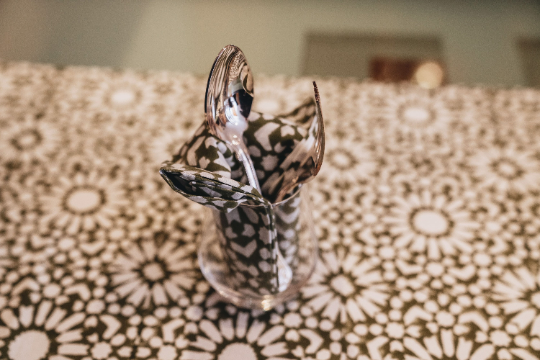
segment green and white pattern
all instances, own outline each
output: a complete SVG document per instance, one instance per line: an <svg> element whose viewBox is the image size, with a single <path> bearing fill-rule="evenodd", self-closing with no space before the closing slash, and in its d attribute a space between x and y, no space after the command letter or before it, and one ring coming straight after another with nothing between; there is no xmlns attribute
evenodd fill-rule
<svg viewBox="0 0 540 360"><path fill-rule="evenodd" d="M221 175L217 172L211 172L190 166L177 163L174 164L166 163L161 167L160 172L163 178L169 185L174 190L190 200L205 206L213 210L218 210L227 213L232 211L242 204L255 206L259 205L270 205L267 200L262 197L258 190L249 185L244 184Z"/></svg>
<svg viewBox="0 0 540 360"><path fill-rule="evenodd" d="M222 302L201 274L196 260L196 242L201 226L201 205L175 194L159 175L159 164L194 134L203 119L192 116L203 109L206 78L167 72L135 72L83 67L57 68L45 65L0 62L0 358L9 360L50 359L140 359L144 360L209 359L422 359L527 360L540 358L540 91L531 89L494 89L453 85L429 91L412 86L317 78L323 102L327 137L324 167L311 185L314 221L319 236L320 258L315 273L296 298L266 313L245 311ZM292 111L313 93L312 79L258 76L254 110L276 113Z"/></svg>
<svg viewBox="0 0 540 360"><path fill-rule="evenodd" d="M298 249L298 238L296 234L299 214L300 196L287 201L275 209L255 188L245 184L246 178L241 165L225 142L212 135L204 123L170 161L163 163L160 173L172 189L189 199L218 212L214 213L223 254L229 265L231 285L239 291L260 295L272 294L286 289L292 277L291 265ZM254 112L250 115L245 140L265 196L272 199L281 183L280 178L287 169L283 164L294 165L287 159L305 138L313 135L302 127L303 123L309 125L314 122L314 103L311 99L284 117L275 117ZM294 124L286 117L301 121L301 125ZM286 252L287 261L281 253Z"/></svg>

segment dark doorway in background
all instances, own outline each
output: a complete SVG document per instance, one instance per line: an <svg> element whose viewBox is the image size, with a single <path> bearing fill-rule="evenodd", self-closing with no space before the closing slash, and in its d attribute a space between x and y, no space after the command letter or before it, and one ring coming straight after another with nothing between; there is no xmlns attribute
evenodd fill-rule
<svg viewBox="0 0 540 360"><path fill-rule="evenodd" d="M523 68L525 84L529 86L540 87L540 38L533 39L529 38L522 38L517 40L517 43L522 62L522 68Z"/></svg>
<svg viewBox="0 0 540 360"><path fill-rule="evenodd" d="M443 72L444 80L446 80L442 42L437 36L397 36L366 34L343 34L309 33L306 38L306 42L302 75L313 75L366 78L371 78L384 81L407 81L413 79L416 72L420 66L428 61L438 64ZM436 67L429 65L428 70L434 70Z"/></svg>

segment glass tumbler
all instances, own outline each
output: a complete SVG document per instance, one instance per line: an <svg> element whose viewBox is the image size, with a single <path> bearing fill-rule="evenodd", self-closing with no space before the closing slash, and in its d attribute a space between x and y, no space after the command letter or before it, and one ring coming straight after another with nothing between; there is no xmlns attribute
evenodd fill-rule
<svg viewBox="0 0 540 360"><path fill-rule="evenodd" d="M262 205L240 205L229 213L207 210L198 249L198 259L202 273L216 291L226 300L240 307L255 309L270 310L278 304L294 297L313 273L318 255L318 248L311 211L311 204L307 187L304 185L285 200L268 206Z"/></svg>

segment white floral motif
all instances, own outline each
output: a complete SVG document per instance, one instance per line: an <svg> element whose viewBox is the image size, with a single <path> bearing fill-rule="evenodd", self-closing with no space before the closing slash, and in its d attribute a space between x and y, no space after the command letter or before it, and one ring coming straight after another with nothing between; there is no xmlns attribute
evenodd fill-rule
<svg viewBox="0 0 540 360"><path fill-rule="evenodd" d="M182 129L178 129L174 131L170 130L160 136L156 137L152 144L150 151L153 159L157 164L166 160L170 160L173 155L177 154L181 147L187 139L188 133Z"/></svg>
<svg viewBox="0 0 540 360"><path fill-rule="evenodd" d="M540 109L540 94L536 91L532 89L522 89L516 90L500 90L495 97L494 106L496 107L501 111L507 111L513 114L519 113L524 110L525 113L529 113L536 114Z"/></svg>
<svg viewBox="0 0 540 360"><path fill-rule="evenodd" d="M92 100L91 103L96 109L107 109L107 112L114 116L136 116L141 113L150 109L156 95L148 85L137 76L130 76L128 72L122 76L117 77L112 81L103 81L99 83L97 89L90 94Z"/></svg>
<svg viewBox="0 0 540 360"><path fill-rule="evenodd" d="M17 360L39 360L47 356L60 359L77 359L88 353L88 345L83 344L82 324L86 317L84 313L78 312L70 314L65 310L54 306L52 301L44 300L37 305L19 306L18 315L10 308L3 309L0 315L0 350L4 359Z"/></svg>
<svg viewBox="0 0 540 360"><path fill-rule="evenodd" d="M520 151L509 147L501 150L493 149L487 150L480 153L470 159L470 163L473 167L475 176L480 180L482 185L486 187L493 187L498 190L504 192L510 190L525 192L533 189L537 189L540 183L540 168L538 163L533 157L532 153L525 151Z"/></svg>
<svg viewBox="0 0 540 360"><path fill-rule="evenodd" d="M391 210L391 214L384 219L389 225L391 233L396 236L394 244L399 248L409 246L411 250L423 252L426 248L429 258L440 258L441 254L454 254L458 250L468 253L472 252L471 240L478 225L476 222L471 221L469 212L465 209L462 201L450 201L443 195L433 195L426 191L420 195L412 194L406 199L399 197L394 198L394 206Z"/></svg>
<svg viewBox="0 0 540 360"><path fill-rule="evenodd" d="M463 313L463 307L451 299L446 293L440 293L437 297L436 301L431 299L425 302L423 309L418 306L413 306L405 315L405 322L409 324L420 321L423 325L430 335L424 338L423 343L425 347L421 346L419 341L414 341L410 338L404 342L405 347L412 351L417 355L428 353L438 358L444 357L449 359L454 357L465 358L470 355L472 341L467 341L463 335L468 332L469 328L465 325L458 323L459 315ZM409 325L409 329L413 327Z"/></svg>
<svg viewBox="0 0 540 360"><path fill-rule="evenodd" d="M232 318L220 319L218 326L209 320L204 319L199 322L198 328L203 335L198 335L195 341L190 343L190 349L184 350L182 358L188 359L195 358L200 359L213 358L217 355L216 359L221 360L252 360L267 359L290 358L281 356L287 356L288 350L285 342L282 338L285 332L285 327L282 325L268 326L265 322L255 319L249 325L250 315L245 312L238 312L235 322ZM191 350L194 348L198 350Z"/></svg>
<svg viewBox="0 0 540 360"><path fill-rule="evenodd" d="M87 176L79 173L75 175L73 179L62 177L58 178L58 183L53 189L51 194L44 195L41 199L45 214L40 220L43 225L51 224L53 228L64 229L69 234L74 234L82 230L91 231L97 227L110 228L114 217L118 216L121 207L127 204L124 191L119 180L113 180L93 173Z"/></svg>
<svg viewBox="0 0 540 360"><path fill-rule="evenodd" d="M450 257L442 257L444 258L428 261L426 260L425 256L421 255L416 258L414 263L408 268L404 267L404 265L400 263L401 267L405 273L419 272L416 278L429 286L431 289L435 289L439 291L446 287L449 291L461 282L465 281L470 282L472 277L476 275L475 271L477 270L474 265L470 264L470 256L468 257L469 261L465 266L461 267L456 265L455 261ZM422 265L417 265L421 263Z"/></svg>
<svg viewBox="0 0 540 360"><path fill-rule="evenodd" d="M368 149L350 140L344 139L340 139L340 141L333 142L326 145L325 154L325 165L321 169L320 175L330 181L334 180L339 181L348 181L353 183L357 183L359 179L367 179L376 169L377 165Z"/></svg>
<svg viewBox="0 0 540 360"><path fill-rule="evenodd" d="M252 109L258 112L275 115L286 114L302 103L307 98L313 96L313 89L311 81L300 81L293 84L286 84L292 88L286 93L280 93L275 91L276 86L283 86L287 79L284 77L273 77L272 81L264 81L268 79L263 75L257 76L256 94Z"/></svg>
<svg viewBox="0 0 540 360"><path fill-rule="evenodd" d="M406 306L413 296L411 292L405 291L398 296L393 297L389 301L391 308L388 312L378 314L376 318L377 323L368 326L360 323L354 327L354 332L348 334L345 338L348 343L348 355L355 357L360 350L357 344L364 342L365 350L370 359L456 359L468 359L473 342L467 340L462 336L468 328L461 325L456 325L458 315L462 310L461 306L449 302L449 298L445 293L438 296L437 302L433 300L426 301L423 307L418 305ZM418 299L422 299L417 295Z"/></svg>
<svg viewBox="0 0 540 360"><path fill-rule="evenodd" d="M540 243L537 238L540 233L540 199L532 197L526 197L519 206L520 214L522 221L524 224L523 229L526 234L528 239L526 241L529 248L524 252L532 259L540 262Z"/></svg>
<svg viewBox="0 0 540 360"><path fill-rule="evenodd" d="M91 316L85 321L85 325L92 325L105 330L93 332L85 337L89 344L89 351L92 359L101 360L105 360L117 359L116 354L121 358L128 358L132 356L133 351L132 342L136 335L136 329L132 327L127 327L117 317L107 314L97 316ZM83 358L82 360L88 360L91 358Z"/></svg>
<svg viewBox="0 0 540 360"><path fill-rule="evenodd" d="M42 161L47 160L48 156L58 148L61 139L59 130L53 124L42 121L33 120L32 117L27 117L23 122L12 121L7 129L0 130L0 158L9 161L23 161L27 162L36 159Z"/></svg>
<svg viewBox="0 0 540 360"><path fill-rule="evenodd" d="M191 289L197 280L193 258L194 245L179 246L175 241L169 240L158 246L151 240L142 240L139 245L130 243L111 265L110 269L112 273L111 278L116 292L120 297L127 298L128 302L136 306L149 307L151 303L158 305L167 305L170 299L174 301L186 295L186 291Z"/></svg>
<svg viewBox="0 0 540 360"><path fill-rule="evenodd" d="M342 345L340 342L342 336L340 330L334 328L333 322L328 319L323 319L319 321L310 307L304 305L300 309L300 303L294 300L286 303L285 306L279 306L274 310L280 315L286 306L288 311L282 316L278 316L274 313L270 318L271 324L283 324L286 328L285 338L290 342L297 344L294 350L291 346L291 353L298 358L307 359L312 359L308 356L313 356L316 358L328 358L329 353L338 354L342 353Z"/></svg>
<svg viewBox="0 0 540 360"><path fill-rule="evenodd" d="M376 117L374 127L382 127L387 130L382 133L374 133L379 138L393 138L399 134L412 135L416 137L434 135L442 133L449 127L449 123L453 120L452 114L443 101L430 97L429 92L416 89L418 91L403 94L393 97L388 95L388 87L385 97L389 99L380 111L376 106L372 115Z"/></svg>
<svg viewBox="0 0 540 360"><path fill-rule="evenodd" d="M478 311L471 311L460 315L460 318L463 322L472 324L479 329L475 332L474 341L462 341L463 343L469 342L468 348L468 352L462 355L465 358L485 360L493 358L504 360L521 359L535 359L534 355L527 349L529 342L521 335L516 335L518 331L515 325L507 323L503 330L504 320L499 316L492 316L487 319L482 316ZM540 349L540 347L532 341L531 344L534 350ZM497 307L493 304L486 304L486 310L490 307Z"/></svg>
<svg viewBox="0 0 540 360"><path fill-rule="evenodd" d="M368 317L372 318L379 311L381 306L386 302L388 287L383 280L381 272L370 259L362 259L360 255L350 252L346 255L342 250L337 253L330 251L321 254L321 260L309 282L301 291L309 306L316 312L321 312L322 317L327 317L334 321L338 320L342 323L346 323L349 318L353 321L365 321Z"/></svg>
<svg viewBox="0 0 540 360"><path fill-rule="evenodd" d="M506 272L502 275L501 280L496 283L494 287L494 294L493 298L499 302L504 310L505 314L511 315L510 323L515 325L522 330L530 326L530 335L540 335L540 272L532 272L525 267L521 267L512 272Z"/></svg>
<svg viewBox="0 0 540 360"><path fill-rule="evenodd" d="M1 63L0 66L2 74L0 77L0 107L2 107L2 111L0 111L0 125L3 123L12 123L18 115L40 110L44 108L48 105L50 100L51 86L54 80L58 75L58 69L51 65L41 65L22 62L15 62L11 63Z"/></svg>

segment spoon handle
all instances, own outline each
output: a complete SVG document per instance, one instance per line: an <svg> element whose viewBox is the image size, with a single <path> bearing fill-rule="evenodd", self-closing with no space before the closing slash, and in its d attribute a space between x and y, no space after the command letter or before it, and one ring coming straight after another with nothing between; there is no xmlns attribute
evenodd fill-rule
<svg viewBox="0 0 540 360"><path fill-rule="evenodd" d="M243 143L230 143L231 150L233 150L236 155L237 159L242 163L245 170L246 176L247 176L249 185L255 188L260 192L261 190L256 174L253 163L249 155L247 149Z"/></svg>

